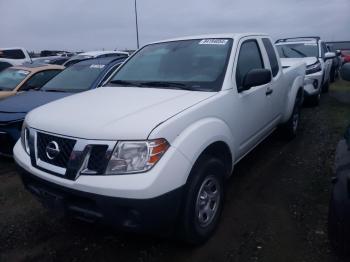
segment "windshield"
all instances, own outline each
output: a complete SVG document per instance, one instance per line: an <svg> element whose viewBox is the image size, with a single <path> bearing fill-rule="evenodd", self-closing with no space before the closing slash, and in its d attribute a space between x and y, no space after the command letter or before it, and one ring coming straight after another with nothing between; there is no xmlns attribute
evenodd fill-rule
<svg viewBox="0 0 350 262"><path fill-rule="evenodd" d="M17 87L30 73L29 71L19 69L9 68L0 72L0 91L11 91Z"/></svg>
<svg viewBox="0 0 350 262"><path fill-rule="evenodd" d="M139 87L184 89L188 90L207 91L217 91L221 89L222 83L224 78L233 40L231 39L200 39L196 40L187 40L170 42L153 44L144 47L120 68L108 84L116 86L125 86L127 85Z"/></svg>
<svg viewBox="0 0 350 262"><path fill-rule="evenodd" d="M319 52L317 43L295 43L291 44L287 43L289 44L278 45L276 46L279 54L281 58L295 58L314 57L319 57Z"/></svg>
<svg viewBox="0 0 350 262"><path fill-rule="evenodd" d="M100 64L94 64L82 62L83 63L77 63L66 69L56 76L46 84L45 84L41 90L44 91L70 92L79 92L84 91L90 89L92 84L98 77L105 66L106 65Z"/></svg>

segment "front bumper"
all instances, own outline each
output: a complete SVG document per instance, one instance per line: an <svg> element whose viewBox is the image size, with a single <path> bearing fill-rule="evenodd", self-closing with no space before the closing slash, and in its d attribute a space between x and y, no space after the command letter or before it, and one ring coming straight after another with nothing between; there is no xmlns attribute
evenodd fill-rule
<svg viewBox="0 0 350 262"><path fill-rule="evenodd" d="M318 72L313 74L307 75L306 74L305 79L304 86L305 96L310 96L317 95L321 90L323 80L323 76L322 72Z"/></svg>
<svg viewBox="0 0 350 262"><path fill-rule="evenodd" d="M43 205L59 213L71 216L75 218L89 222L96 222L113 226L119 229L135 232L155 233L156 234L167 235L172 233L176 221L179 213L184 187L177 188L177 189L160 196L149 199L133 199L112 197L104 196L63 187L35 176L26 171L22 168L18 167L24 186L41 201Z"/></svg>

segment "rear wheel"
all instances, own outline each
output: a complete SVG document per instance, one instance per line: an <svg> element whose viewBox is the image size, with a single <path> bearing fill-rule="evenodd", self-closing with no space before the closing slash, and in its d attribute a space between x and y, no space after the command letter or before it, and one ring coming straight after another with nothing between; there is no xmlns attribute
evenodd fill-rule
<svg viewBox="0 0 350 262"><path fill-rule="evenodd" d="M293 110L292 114L289 119L282 127L282 131L284 136L287 140L291 140L296 137L299 126L301 106L300 97L297 97Z"/></svg>
<svg viewBox="0 0 350 262"><path fill-rule="evenodd" d="M191 173L189 180L187 183L187 190L184 203L180 226L181 238L186 242L192 244L201 244L208 240L215 230L218 224L223 205L224 189L225 165L221 160L211 156L203 155L197 162Z"/></svg>

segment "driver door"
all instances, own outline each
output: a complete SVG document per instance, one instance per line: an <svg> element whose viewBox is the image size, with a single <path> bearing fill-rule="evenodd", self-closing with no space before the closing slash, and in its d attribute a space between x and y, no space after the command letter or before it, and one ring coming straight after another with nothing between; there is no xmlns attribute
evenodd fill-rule
<svg viewBox="0 0 350 262"><path fill-rule="evenodd" d="M236 68L235 78L238 94L236 104L239 111L237 119L240 121L233 123L235 132L239 143L238 155L241 157L247 153L262 139L268 134L269 130L270 114L268 97L271 89L271 83L259 86L254 86L247 90L242 91L242 87L245 75L252 69L265 69L265 64L260 45L256 38L244 38L239 45L238 50L239 50Z"/></svg>

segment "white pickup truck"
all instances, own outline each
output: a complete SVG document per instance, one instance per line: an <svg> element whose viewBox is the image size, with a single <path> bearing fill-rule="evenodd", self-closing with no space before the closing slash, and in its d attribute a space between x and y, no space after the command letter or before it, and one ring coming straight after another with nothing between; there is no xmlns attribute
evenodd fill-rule
<svg viewBox="0 0 350 262"><path fill-rule="evenodd" d="M225 181L232 173L235 165L280 125L288 138L296 136L299 119L299 112L303 97L303 90L306 64L297 63L284 70L269 36L262 34L223 34L181 38L149 44L139 50L111 75L106 86L95 90L61 99L36 109L27 115L23 128L21 140L14 147L14 156L26 188L41 199L46 205L81 219L115 225L126 230L168 234L175 232L189 243L201 243L208 239L218 224L223 205Z"/></svg>
<svg viewBox="0 0 350 262"><path fill-rule="evenodd" d="M10 48L0 48L0 62L3 63L7 63L12 66L25 64L23 63L27 62L31 62L31 59L29 54L26 49L19 47L12 47Z"/></svg>

